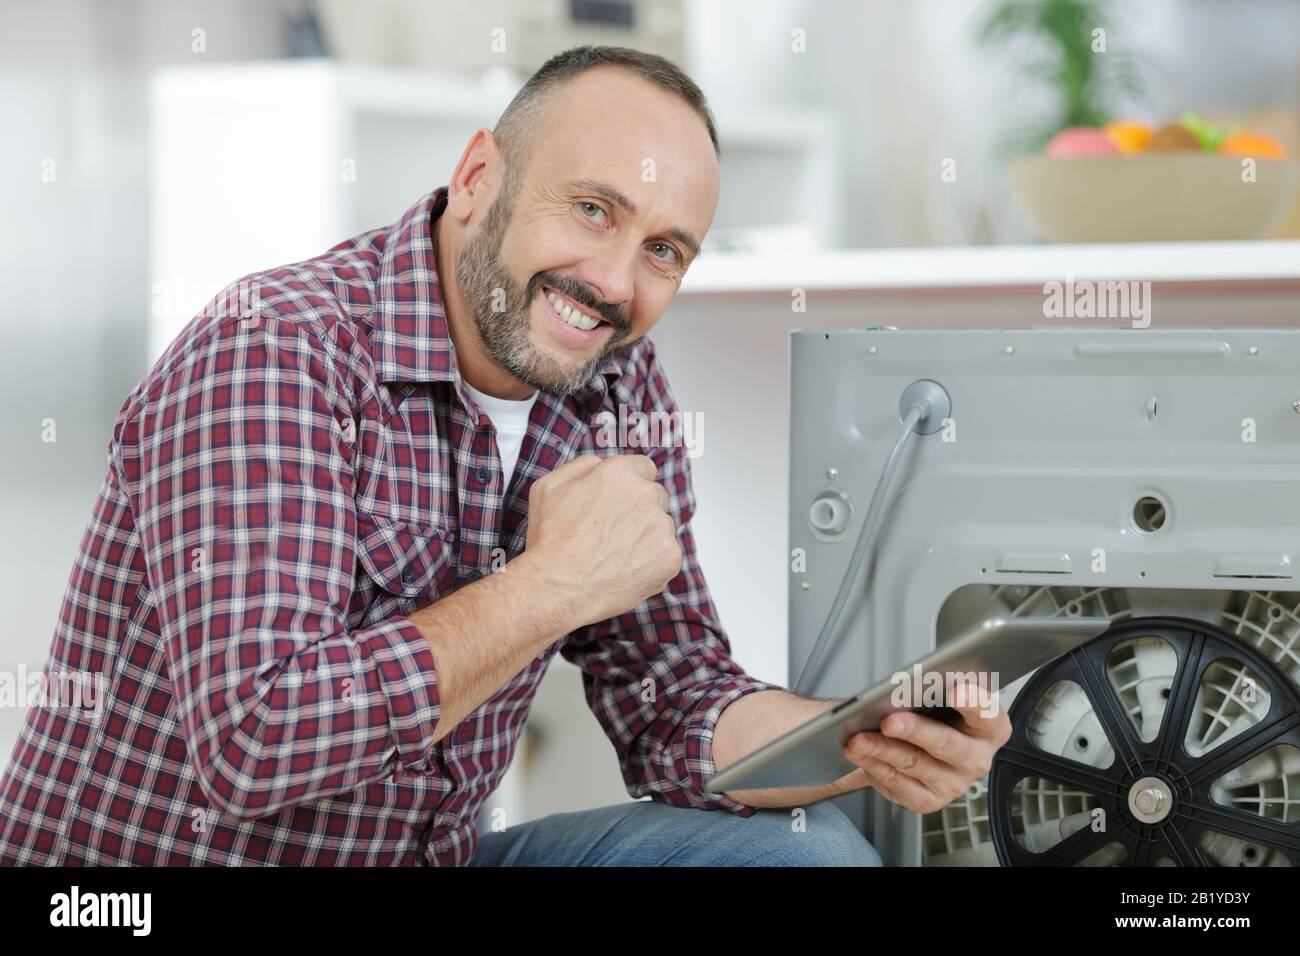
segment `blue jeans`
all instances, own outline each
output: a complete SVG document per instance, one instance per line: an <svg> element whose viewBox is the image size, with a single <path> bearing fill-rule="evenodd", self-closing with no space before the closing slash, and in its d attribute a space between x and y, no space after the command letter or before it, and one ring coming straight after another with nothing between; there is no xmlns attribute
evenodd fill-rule
<svg viewBox="0 0 1300 956"><path fill-rule="evenodd" d="M881 866L881 857L839 808L826 801L805 807L800 829L791 809L760 809L747 819L724 809L701 810L677 807L645 799L587 811L554 814L498 832L482 833L471 866Z"/></svg>

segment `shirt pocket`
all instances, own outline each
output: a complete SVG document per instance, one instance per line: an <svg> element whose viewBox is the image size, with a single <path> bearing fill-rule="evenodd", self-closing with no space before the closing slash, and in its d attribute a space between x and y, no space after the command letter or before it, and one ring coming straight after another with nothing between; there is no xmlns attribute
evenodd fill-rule
<svg viewBox="0 0 1300 956"><path fill-rule="evenodd" d="M362 511L358 512L357 551L358 562L375 587L365 618L369 622L383 619L395 613L409 614L415 607L427 605L444 594L454 582L456 567L454 548L446 529L396 520Z"/></svg>

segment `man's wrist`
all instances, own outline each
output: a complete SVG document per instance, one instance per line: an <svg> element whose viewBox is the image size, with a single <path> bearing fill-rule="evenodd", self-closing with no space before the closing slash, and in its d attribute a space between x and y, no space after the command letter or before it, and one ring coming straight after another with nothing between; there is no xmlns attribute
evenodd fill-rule
<svg viewBox="0 0 1300 956"><path fill-rule="evenodd" d="M539 638L546 647L580 626L579 607L580 600L574 591L572 583L560 570L537 558L533 552L524 551L506 564L503 570L507 578L514 580L514 585L527 594L527 605L537 621L540 629Z"/></svg>

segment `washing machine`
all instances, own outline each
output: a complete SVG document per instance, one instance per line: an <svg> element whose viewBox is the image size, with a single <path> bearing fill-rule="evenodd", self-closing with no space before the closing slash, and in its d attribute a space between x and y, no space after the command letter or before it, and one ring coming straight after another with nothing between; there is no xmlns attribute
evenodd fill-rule
<svg viewBox="0 0 1300 956"><path fill-rule="evenodd" d="M913 814L866 789L837 799L890 865L1289 866L1300 864L1300 586L1294 571L1300 548L1300 330L1061 329L1018 331L801 330L791 333L790 542L789 619L791 675L804 675L800 692L820 698L854 695L987 618L1011 616L1107 617L1112 627L1098 638L1001 689L1015 732L986 777L936 814Z"/></svg>

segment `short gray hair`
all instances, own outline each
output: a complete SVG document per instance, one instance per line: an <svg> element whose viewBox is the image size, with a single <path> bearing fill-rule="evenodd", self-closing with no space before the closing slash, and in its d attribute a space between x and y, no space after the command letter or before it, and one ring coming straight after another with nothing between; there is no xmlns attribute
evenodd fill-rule
<svg viewBox="0 0 1300 956"><path fill-rule="evenodd" d="M543 109L556 89L565 82L596 67L613 66L627 69L685 101L704 120L717 157L721 155L715 120L702 91L686 73L666 58L626 47L584 45L567 50L552 57L530 77L500 116L493 132L505 162L505 193L513 192L512 182L521 172Z"/></svg>

